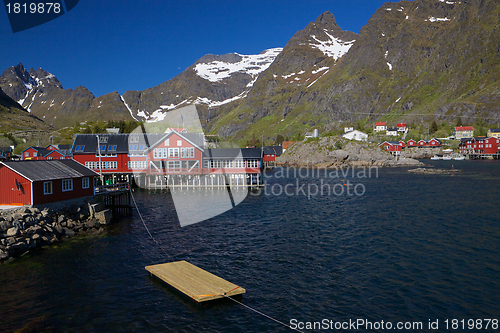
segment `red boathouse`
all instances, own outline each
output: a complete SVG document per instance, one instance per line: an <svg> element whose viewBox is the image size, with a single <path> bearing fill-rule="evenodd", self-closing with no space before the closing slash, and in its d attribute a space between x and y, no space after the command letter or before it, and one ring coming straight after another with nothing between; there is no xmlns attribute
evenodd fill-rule
<svg viewBox="0 0 500 333"><path fill-rule="evenodd" d="M37 160L0 162L0 204L11 205L33 205L44 204L94 195L94 178L97 174L75 161L68 158L68 160Z"/></svg>

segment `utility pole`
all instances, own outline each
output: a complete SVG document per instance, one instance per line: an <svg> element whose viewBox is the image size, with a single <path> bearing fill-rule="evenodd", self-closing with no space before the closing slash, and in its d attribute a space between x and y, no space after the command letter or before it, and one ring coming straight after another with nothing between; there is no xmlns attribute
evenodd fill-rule
<svg viewBox="0 0 500 333"><path fill-rule="evenodd" d="M100 142L98 134L96 134L98 150L99 166L100 178L101 182L101 186L104 186L103 176L102 173L101 156L100 146Z"/></svg>

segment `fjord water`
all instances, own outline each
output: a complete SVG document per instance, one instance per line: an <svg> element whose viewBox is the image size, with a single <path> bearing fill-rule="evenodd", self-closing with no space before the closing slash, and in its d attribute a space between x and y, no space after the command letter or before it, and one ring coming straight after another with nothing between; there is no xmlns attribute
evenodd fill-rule
<svg viewBox="0 0 500 333"><path fill-rule="evenodd" d="M253 194L234 209L207 221L180 228L172 201L167 193L138 191L134 194L149 229L164 251L150 238L136 212L132 218L122 220L110 227L104 235L63 241L58 245L0 265L1 332L284 332L290 330L227 299L210 303L197 304L148 275L143 266L177 260L186 260L246 289L240 301L288 324L293 319L305 322L331 320L339 322L360 319L376 322L423 322L425 332L429 321L440 320L439 332L455 331L444 327L444 320L500 318L500 163L496 161L425 161L440 167L462 169L461 173L453 176L409 174L405 168L381 169L369 178L359 178L360 174L325 178L323 184L364 184L364 195L316 195L309 198L296 189L297 185L320 184L320 179L303 173L304 178L281 178L275 173L267 173L268 193L272 188L276 194L287 185L289 195Z"/></svg>

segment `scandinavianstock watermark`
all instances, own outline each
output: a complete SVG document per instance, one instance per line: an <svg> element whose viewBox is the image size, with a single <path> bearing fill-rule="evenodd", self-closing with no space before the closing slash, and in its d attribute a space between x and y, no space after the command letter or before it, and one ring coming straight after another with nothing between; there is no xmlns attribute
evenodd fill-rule
<svg viewBox="0 0 500 333"><path fill-rule="evenodd" d="M366 187L363 181L369 178L378 178L378 167L374 166L368 167L354 167L350 166L342 167L323 167L317 168L308 165L299 167L283 167L279 166L272 170L265 170L263 173L263 188L251 193L252 195L281 196L303 196L310 200L316 197L325 196L334 196L338 197L345 196L349 197L362 196L366 193Z"/></svg>

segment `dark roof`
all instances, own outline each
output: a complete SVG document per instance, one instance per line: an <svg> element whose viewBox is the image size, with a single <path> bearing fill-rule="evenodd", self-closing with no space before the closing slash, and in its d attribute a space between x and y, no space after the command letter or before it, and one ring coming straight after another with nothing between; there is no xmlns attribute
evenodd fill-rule
<svg viewBox="0 0 500 333"><path fill-rule="evenodd" d="M0 152L11 152L12 148L11 150L11 147L0 147Z"/></svg>
<svg viewBox="0 0 500 333"><path fill-rule="evenodd" d="M387 131L397 131L397 128L395 127L390 127L392 128L388 128Z"/></svg>
<svg viewBox="0 0 500 333"><path fill-rule="evenodd" d="M281 155L283 150L282 146L266 146L268 147L264 147L264 154L267 155L274 155L279 156Z"/></svg>
<svg viewBox="0 0 500 333"><path fill-rule="evenodd" d="M33 149L37 151L37 155L40 156L45 156L52 152L52 150L50 150L44 147L39 147L31 146L23 150L23 152L29 149Z"/></svg>
<svg viewBox="0 0 500 333"><path fill-rule="evenodd" d="M500 132L500 129L496 128L498 129L489 129L490 131L496 133Z"/></svg>
<svg viewBox="0 0 500 333"><path fill-rule="evenodd" d="M223 149L205 149L203 156L204 159L233 159L242 158L246 159L253 158L261 158L261 154L262 152L261 148L227 148Z"/></svg>
<svg viewBox="0 0 500 333"><path fill-rule="evenodd" d="M2 162L3 165L32 181L40 181L72 178L89 177L97 176L98 174L73 160L69 159L67 160L36 160L16 161Z"/></svg>
<svg viewBox="0 0 500 333"><path fill-rule="evenodd" d="M71 150L72 153L85 153L94 154L98 152L97 138L96 135L99 136L102 149L100 154L130 153L142 153L168 136L172 132L167 134L163 133L151 133L143 134L139 133L125 134L78 134L76 137ZM203 149L204 145L204 137L203 133L177 133L177 134Z"/></svg>
<svg viewBox="0 0 500 333"><path fill-rule="evenodd" d="M87 153L94 154L99 151L97 143L97 135L99 137L101 148L101 154L129 153L129 145L137 146L137 152L141 151L140 147L143 146L142 152L143 151L158 141L159 138L165 134L158 134L154 133L155 134L78 134L76 137L71 150L72 153Z"/></svg>

